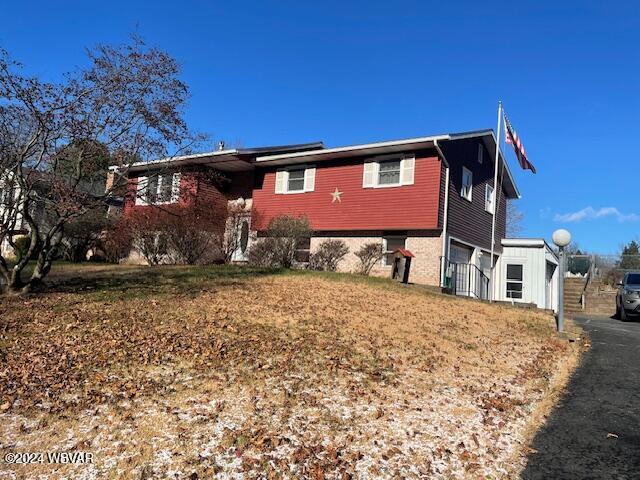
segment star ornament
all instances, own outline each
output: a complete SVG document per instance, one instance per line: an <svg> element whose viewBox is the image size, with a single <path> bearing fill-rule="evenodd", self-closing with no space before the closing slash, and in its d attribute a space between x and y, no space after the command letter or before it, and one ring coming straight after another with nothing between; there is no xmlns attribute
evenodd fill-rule
<svg viewBox="0 0 640 480"><path fill-rule="evenodd" d="M335 191L329 194L332 196L332 203L339 202L341 202L341 196L343 193L344 192L340 192L336 186Z"/></svg>

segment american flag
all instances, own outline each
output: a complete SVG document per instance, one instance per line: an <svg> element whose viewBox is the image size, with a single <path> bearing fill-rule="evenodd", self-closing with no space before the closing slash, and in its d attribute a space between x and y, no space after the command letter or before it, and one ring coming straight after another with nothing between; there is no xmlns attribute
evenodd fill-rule
<svg viewBox="0 0 640 480"><path fill-rule="evenodd" d="M532 163L528 159L523 145L521 140L511 125L505 113L504 115L505 127L505 142L513 146L515 154L522 169L527 170L531 170L535 175L536 170Z"/></svg>

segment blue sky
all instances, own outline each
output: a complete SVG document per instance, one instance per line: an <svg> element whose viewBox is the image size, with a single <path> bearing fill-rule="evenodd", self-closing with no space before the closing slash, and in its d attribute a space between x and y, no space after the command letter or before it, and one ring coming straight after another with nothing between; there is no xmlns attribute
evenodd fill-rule
<svg viewBox="0 0 640 480"><path fill-rule="evenodd" d="M537 176L520 170L511 151L508 155L523 197L517 204L524 215L524 235L549 238L554 228L567 227L582 248L604 253L617 251L622 243L639 236L640 223L638 129L640 122L640 3L636 1L437 2L301 1L229 2L199 1L19 2L2 0L3 22L0 43L33 72L51 79L86 62L84 49L99 42L124 42L132 31L176 57L183 67L183 77L193 91L186 117L193 129L210 133L213 138L245 146L304 142L320 140L331 146L495 127L497 102L500 98L538 171Z"/></svg>

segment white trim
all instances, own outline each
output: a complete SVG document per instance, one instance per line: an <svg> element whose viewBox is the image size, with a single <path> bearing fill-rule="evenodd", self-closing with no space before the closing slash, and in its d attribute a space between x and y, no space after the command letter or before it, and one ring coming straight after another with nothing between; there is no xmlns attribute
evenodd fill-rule
<svg viewBox="0 0 640 480"><path fill-rule="evenodd" d="M450 134L441 135L426 137L420 137L408 139L354 145L350 146L332 148L303 152L299 152L288 154L283 154L267 156L261 156L256 158L257 163L285 159L292 159L300 157L304 157L337 153L357 151L375 148L379 148L410 145L428 142L432 142L435 140L447 140L451 139Z"/></svg>
<svg viewBox="0 0 640 480"><path fill-rule="evenodd" d="M315 190L315 185L316 167L313 165L293 165L280 168L276 171L275 188L275 194L300 194L312 192ZM303 171L303 188L300 190L289 190L289 171ZM279 177L281 184L279 189Z"/></svg>
<svg viewBox="0 0 640 480"><path fill-rule="evenodd" d="M525 275L525 268L527 267L528 263L526 259L520 259L515 257L511 257L504 260L504 296L507 301L516 302L523 302L527 301ZM509 280L508 275L508 265L521 266L522 268L522 280ZM508 291L508 283L520 283L522 287L521 290L521 298L509 297L507 293Z"/></svg>
<svg viewBox="0 0 640 480"><path fill-rule="evenodd" d="M473 172L464 166L462 166L462 179L461 184L460 197L471 202L473 197ZM465 174L467 174L471 184L468 185L468 196L465 192Z"/></svg>
<svg viewBox="0 0 640 480"><path fill-rule="evenodd" d="M413 185L415 178L415 154L406 155L398 154L370 158L363 163L363 188L389 188ZM380 163L399 161L399 171L398 182L383 184L380 183Z"/></svg>
<svg viewBox="0 0 640 480"><path fill-rule="evenodd" d="M136 189L136 194L135 205L139 205L143 206L148 205L164 205L178 203L180 198L181 172L174 172L155 175L156 183L156 196L158 196L162 190L162 186L165 180L170 177L171 185L171 190L170 199L166 201L162 201L148 202L148 191L149 176L138 177L138 183Z"/></svg>
<svg viewBox="0 0 640 480"><path fill-rule="evenodd" d="M495 209L495 189L492 185L486 184L485 185L485 211L491 214L493 214ZM491 189L491 193L489 196L488 193L488 189Z"/></svg>

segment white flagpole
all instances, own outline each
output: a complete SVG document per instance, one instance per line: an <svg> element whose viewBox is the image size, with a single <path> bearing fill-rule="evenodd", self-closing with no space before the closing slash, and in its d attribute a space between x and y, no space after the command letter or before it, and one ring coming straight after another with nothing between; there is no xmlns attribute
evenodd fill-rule
<svg viewBox="0 0 640 480"><path fill-rule="evenodd" d="M490 301L493 302L494 298L494 292L495 288L494 281L494 256L495 242L496 216L498 195L497 183L500 146L501 130L503 111L502 102L499 100L498 113L496 147L494 166L493 198L493 205L491 247L490 289Z"/></svg>

